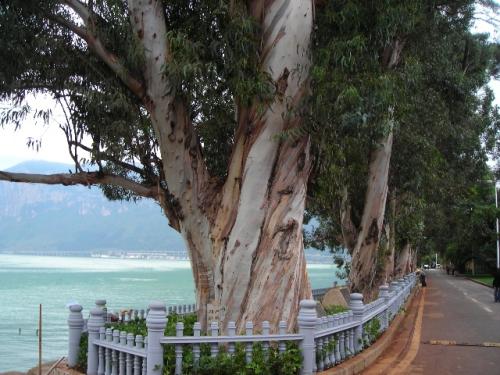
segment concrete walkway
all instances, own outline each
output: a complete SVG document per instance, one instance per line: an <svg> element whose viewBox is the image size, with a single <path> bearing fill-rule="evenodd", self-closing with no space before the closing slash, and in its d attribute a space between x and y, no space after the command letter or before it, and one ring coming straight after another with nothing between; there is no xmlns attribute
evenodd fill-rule
<svg viewBox="0 0 500 375"><path fill-rule="evenodd" d="M461 278L450 276L439 270L427 271L427 288L423 288L412 309L409 313L405 328L398 339L371 368L362 374L369 375L382 374L387 375L405 374L468 375L500 375L500 303L494 303L492 289Z"/></svg>

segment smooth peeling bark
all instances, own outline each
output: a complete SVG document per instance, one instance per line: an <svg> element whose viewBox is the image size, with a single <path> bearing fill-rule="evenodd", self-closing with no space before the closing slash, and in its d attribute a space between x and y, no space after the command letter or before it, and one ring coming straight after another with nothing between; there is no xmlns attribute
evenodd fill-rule
<svg viewBox="0 0 500 375"><path fill-rule="evenodd" d="M214 294L212 246L210 239L210 226L209 219L203 210L205 203L205 194L211 190L208 184L209 178L192 124L183 102L177 99L175 91L163 72L164 64L169 58L168 43L166 37L167 29L161 1L129 0L131 23L143 46L144 52L144 74L146 86L146 95L143 100L150 116L158 143L163 164L163 170L169 188L161 202L163 207L173 211L179 224L180 231L185 241L191 261L194 279L197 292L196 300L202 322L205 323L207 303Z"/></svg>
<svg viewBox="0 0 500 375"><path fill-rule="evenodd" d="M396 194L393 189L390 194L389 203L390 214L388 220L387 228L388 246L387 253L385 254L384 269L384 273L383 278L384 283L388 283L392 280L394 276L395 262L395 252L396 228L395 224L396 212Z"/></svg>
<svg viewBox="0 0 500 375"><path fill-rule="evenodd" d="M395 278L399 278L407 274L411 270L412 256L412 251L410 243L406 243L405 245L398 256L397 261L397 263L395 269Z"/></svg>
<svg viewBox="0 0 500 375"><path fill-rule="evenodd" d="M365 300L370 300L374 295L377 260L378 247L383 226L388 189L388 178L393 140L393 132L391 131L381 143L379 147L373 151L370 163L368 181L364 208L357 239L355 247L352 254L352 260L351 269L349 277L351 292L358 292L363 294Z"/></svg>
<svg viewBox="0 0 500 375"><path fill-rule="evenodd" d="M299 125L299 120L288 117L289 112L305 93L310 63L310 42L312 27L313 2L298 0L261 3L262 17L262 69L269 73L276 85L276 99L263 114L257 115L253 108L239 111L239 127L226 182L220 191L211 186L196 137L183 103L176 99L167 79L162 73L162 66L168 58L165 22L158 2L129 1L131 12L131 21L143 44L145 53L146 103L157 136L168 186L168 196L165 201L176 210L181 233L185 240L193 268L199 311L199 320L206 326L206 307L208 303L220 310L220 319L223 327L233 319L241 329L245 320L266 319L275 323L287 316L291 325L297 312L299 299L311 296L304 260L302 237L302 218L304 209L306 183L310 173L309 142L306 137L291 145L279 142L277 136L286 128Z"/></svg>
<svg viewBox="0 0 500 375"><path fill-rule="evenodd" d="M235 193L234 182L228 178L222 199L222 215L223 225L219 225L216 234L224 236L215 241L223 246L221 250L215 250L215 254L219 254L214 275L216 287L216 303L226 310L220 315L224 325L233 319L241 329L246 321L268 320L275 323L287 317L290 326L294 323L299 300L311 295L304 259L302 236L302 223L305 201L306 186L310 171L309 142L308 137L292 142L280 142L276 137L287 128L299 125L300 120L288 116L289 111L305 93L310 63L309 51L313 16L313 5L311 1L295 0L291 1L275 1L265 5L262 23L263 47L262 68L269 73L276 84L277 98L262 115L256 116L252 110L249 116L241 116L251 122L245 127L253 129L243 143L237 142L230 168L230 175L241 173L236 179L240 188L239 193Z"/></svg>

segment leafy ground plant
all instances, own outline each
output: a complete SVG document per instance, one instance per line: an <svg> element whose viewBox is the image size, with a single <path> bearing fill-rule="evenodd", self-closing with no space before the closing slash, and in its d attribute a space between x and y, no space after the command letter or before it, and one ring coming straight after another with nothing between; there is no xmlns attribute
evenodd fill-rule
<svg viewBox="0 0 500 375"><path fill-rule="evenodd" d="M287 341L285 351L281 354L276 346L272 344L266 352L261 343L257 343L252 346L252 360L247 364L246 359L246 344L236 344L234 355L228 354L226 346L219 346L219 354L212 358L209 344L200 345L201 354L199 362L195 365L193 356L192 347L187 345L183 349L183 374L208 375L294 375L299 373L302 363L302 358L297 344ZM180 322L184 323L184 336L193 336L193 326L197 319L195 314L184 315L170 314L165 331L165 336L176 336L176 324ZM118 329L136 335L147 335L146 321L142 319L136 319L129 322L120 322L107 324L106 328ZM164 375L175 374L175 345L164 345ZM85 345L85 351L81 350L82 358L82 368L86 369L87 336L81 343Z"/></svg>

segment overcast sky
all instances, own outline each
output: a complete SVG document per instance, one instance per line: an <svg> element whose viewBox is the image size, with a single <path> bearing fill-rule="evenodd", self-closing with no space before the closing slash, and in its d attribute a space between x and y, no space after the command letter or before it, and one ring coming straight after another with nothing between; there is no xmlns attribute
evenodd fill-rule
<svg viewBox="0 0 500 375"><path fill-rule="evenodd" d="M40 122L36 124L32 118L28 118L19 130L14 131L12 126L7 125L4 129L0 129L0 171L23 161L32 160L42 160L59 162L72 164L72 160L69 155L65 136L58 126L57 121L62 121L63 117L61 112L58 110L54 101L47 97L40 96L30 101L31 107L42 108L52 108L54 116L54 118L48 126ZM481 32L489 32L492 39L496 40L500 40L500 31L491 25L481 22L477 24L476 31ZM37 151L26 146L27 141L29 137L36 139L41 140L41 148ZM500 81L491 81L490 86L495 91L496 104L500 105Z"/></svg>

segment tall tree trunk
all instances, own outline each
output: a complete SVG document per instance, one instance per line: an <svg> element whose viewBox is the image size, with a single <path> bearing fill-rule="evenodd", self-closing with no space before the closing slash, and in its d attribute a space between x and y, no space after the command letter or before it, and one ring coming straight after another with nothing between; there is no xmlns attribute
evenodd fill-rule
<svg viewBox="0 0 500 375"><path fill-rule="evenodd" d="M303 249L302 226L307 184L311 168L309 153L309 137L279 142L275 137L285 130L300 125L300 119L288 113L306 93L308 73L310 62L309 51L313 14L313 2L300 0L284 1L271 2L255 1L253 11L257 19L261 15L263 41L261 66L271 76L276 85L277 98L262 115L257 113L258 102L250 109L240 108L236 148L231 160L230 173L223 190L222 199L223 203L217 215L212 235L217 245L214 251L215 258L214 277L216 287L214 302L221 307L220 319L224 324L234 319L239 327L243 327L245 321L253 320L257 321L268 320L276 323L280 320L288 320L289 328L294 325L300 299L311 297Z"/></svg>
<svg viewBox="0 0 500 375"><path fill-rule="evenodd" d="M173 210L189 251L196 287L200 321L206 325L206 309L209 303L218 313L224 329L228 321L235 321L240 329L247 320L268 320L275 323L286 318L290 327L294 324L300 299L311 296L303 250L302 225L307 183L310 173L309 138L305 136L298 140L280 142L276 137L285 130L300 125L300 119L289 114L307 91L313 11L313 1L293 0L253 1L249 9L262 26L261 68L272 77L276 87L276 99L271 103L254 103L250 108L238 107L238 127L227 178L222 188L216 187L208 176L192 125L183 103L167 93L173 92L162 71L163 63L168 56L168 45L160 36L166 35L165 24L160 6L138 0L131 0L132 21L143 43L146 57L147 108L150 113L160 146L168 189L163 205ZM263 106L268 109L263 113L257 109Z"/></svg>
<svg viewBox="0 0 500 375"><path fill-rule="evenodd" d="M396 232L396 192L394 188L390 194L389 202L389 206L390 212L388 216L388 250L385 255L384 272L383 278L385 283L390 282L393 278L394 274L395 262L395 254Z"/></svg>
<svg viewBox="0 0 500 375"><path fill-rule="evenodd" d="M412 259L412 251L411 246L409 242L407 242L401 251L399 255L398 254L397 263L395 269L395 278L400 278L409 272Z"/></svg>
<svg viewBox="0 0 500 375"><path fill-rule="evenodd" d="M370 163L367 189L364 208L355 247L352 254L352 263L349 278L351 291L363 293L365 300L369 300L373 295L375 286L374 281L376 273L378 247L384 220L384 216L388 189L388 175L392 150L393 138L392 129L385 139L381 142L379 147L373 151Z"/></svg>

